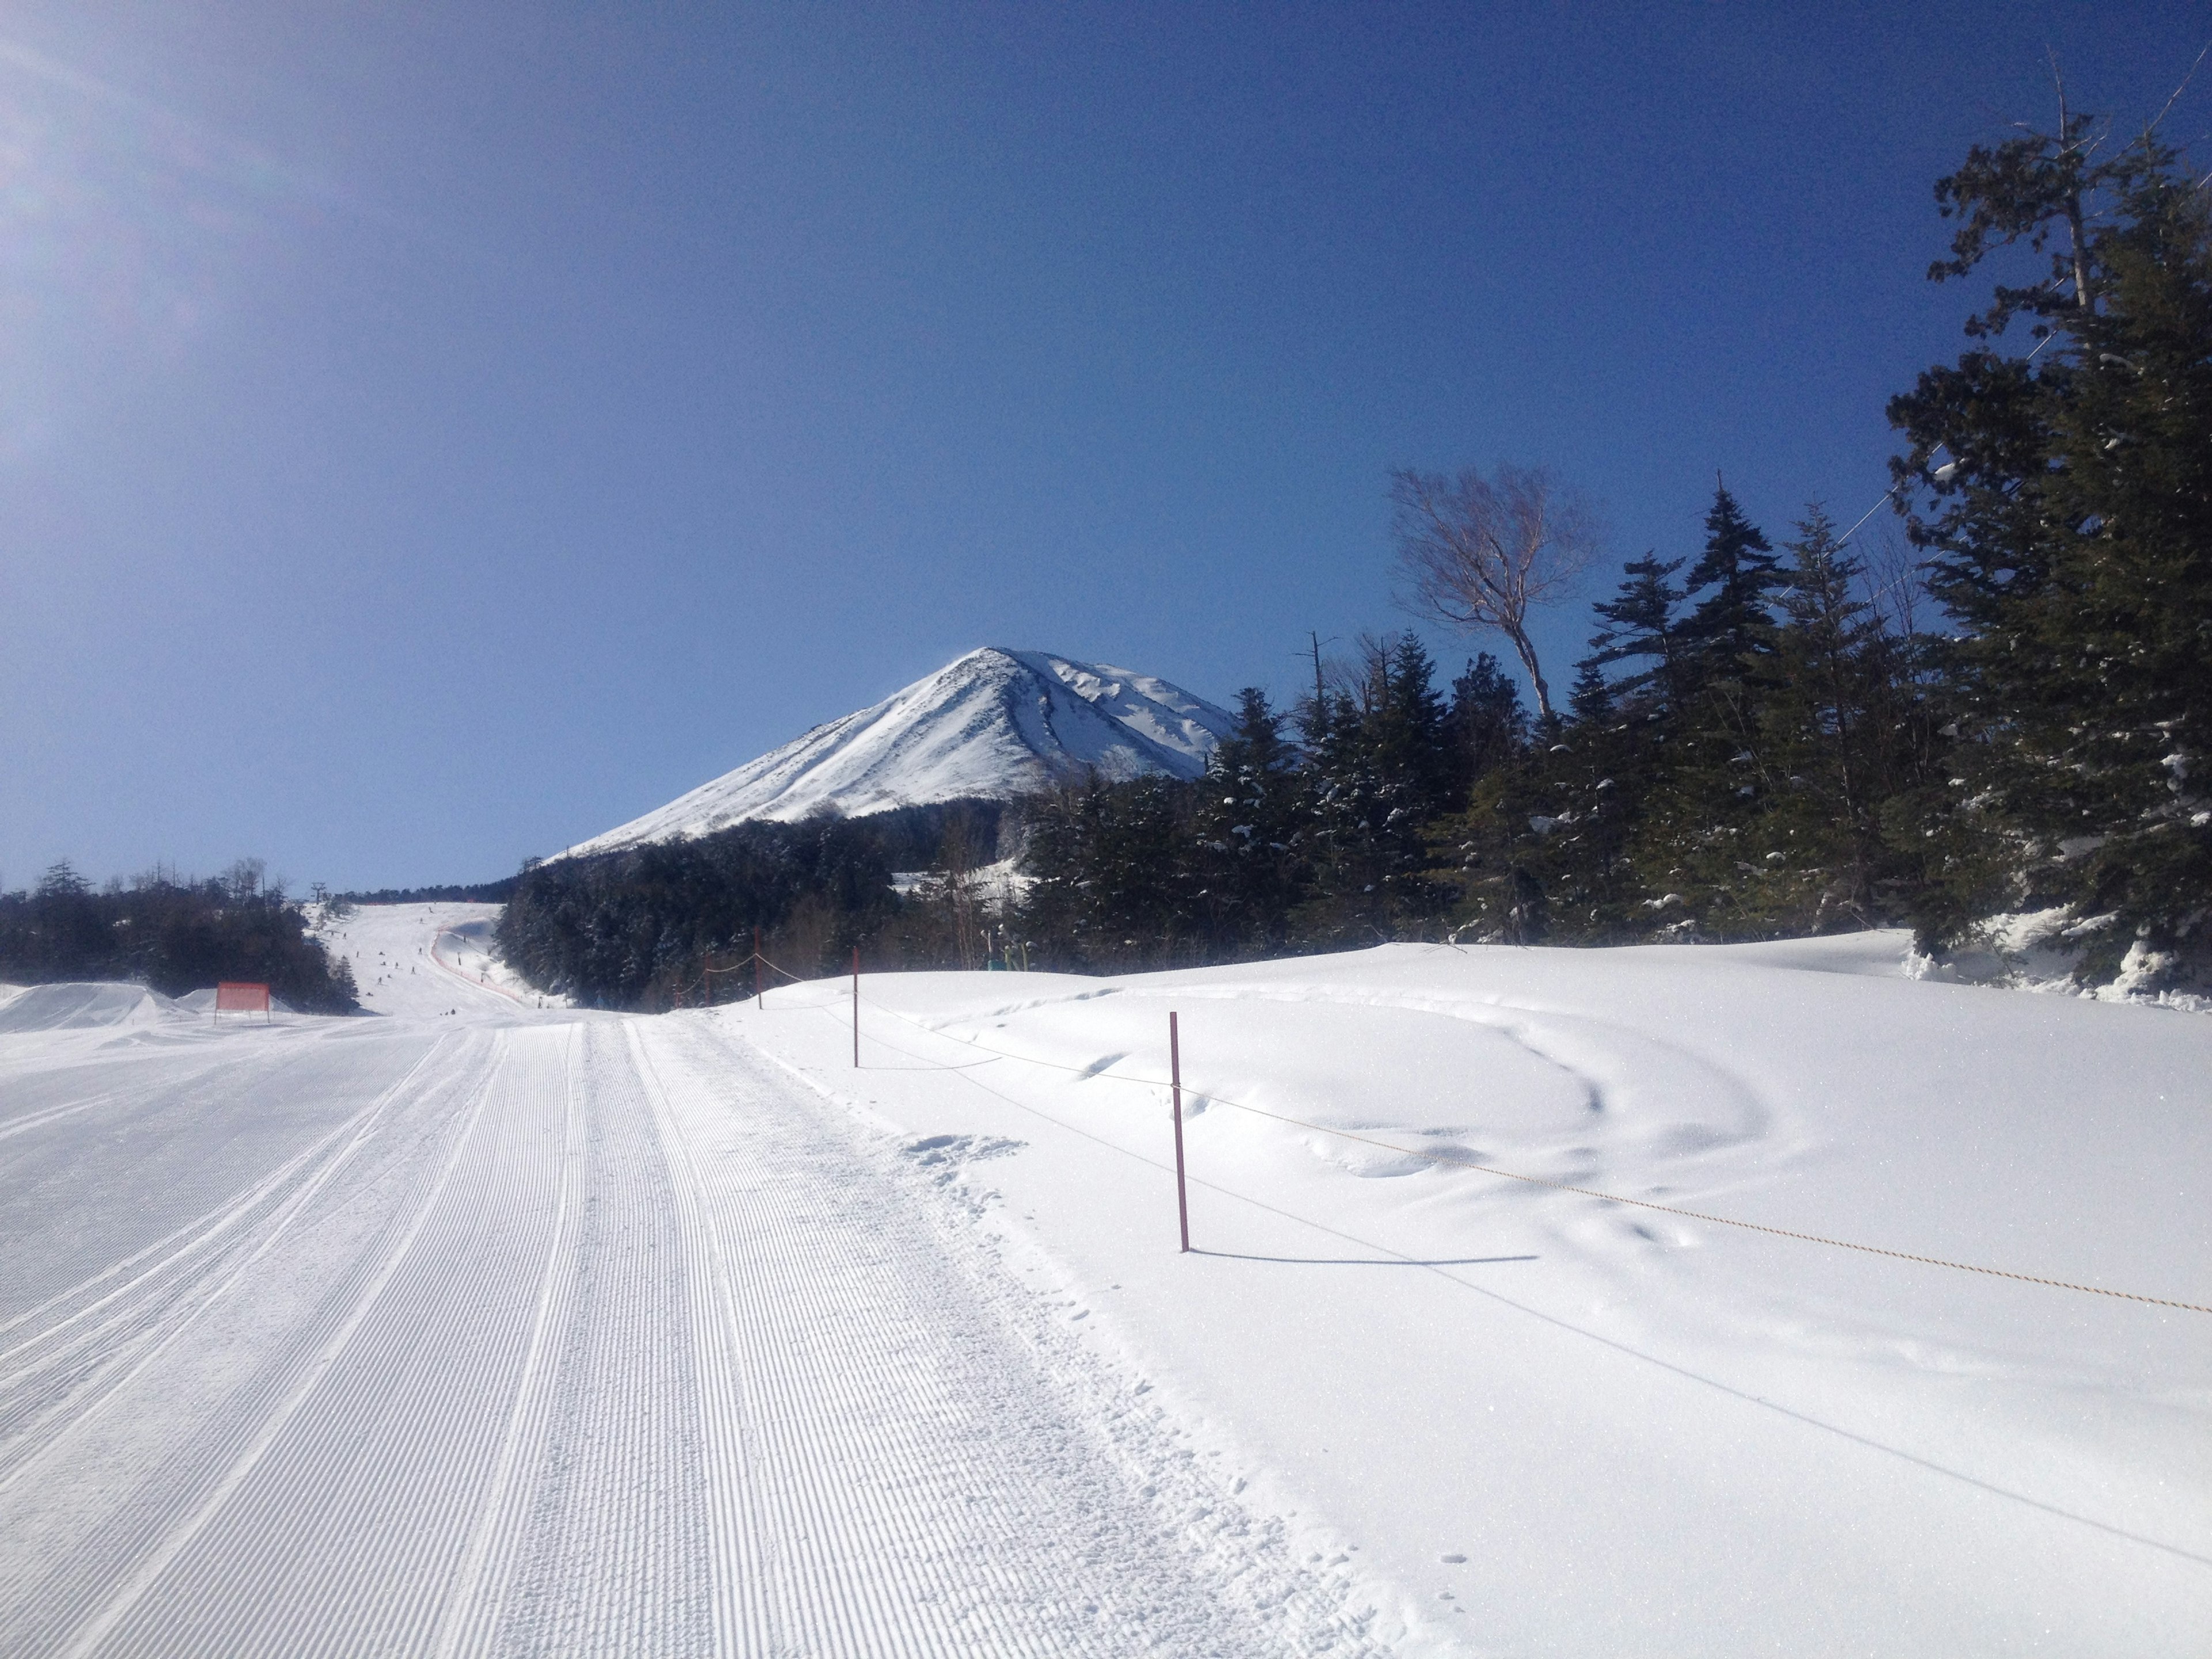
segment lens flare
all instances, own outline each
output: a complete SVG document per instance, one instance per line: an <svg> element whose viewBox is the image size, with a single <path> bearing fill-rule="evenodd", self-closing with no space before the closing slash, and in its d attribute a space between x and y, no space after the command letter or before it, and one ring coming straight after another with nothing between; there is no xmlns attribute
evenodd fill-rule
<svg viewBox="0 0 2212 1659"><path fill-rule="evenodd" d="M282 258L292 234L319 213L329 195L265 152L15 41L0 36L0 459L35 453L58 431L102 406L138 372L182 352L239 291L240 276Z"/></svg>

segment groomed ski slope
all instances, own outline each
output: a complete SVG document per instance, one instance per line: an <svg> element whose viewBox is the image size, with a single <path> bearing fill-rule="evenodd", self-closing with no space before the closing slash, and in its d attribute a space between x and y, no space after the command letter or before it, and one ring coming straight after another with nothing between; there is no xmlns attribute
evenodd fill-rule
<svg viewBox="0 0 2212 1659"><path fill-rule="evenodd" d="M212 1024L118 987L0 992L0 1650L10 1654L2178 1653L2212 1626L2212 1316L1812 1244L1484 1175L1439 1156L1753 1223L2191 1304L2211 1303L2212 1022L2171 1012L1905 981L1888 936L1769 948L1558 952L1416 948L1134 980L921 974L865 981L858 1072L846 982L787 987L753 1004L644 1019L535 1008L469 957L480 908L416 906L358 912L341 938L380 1018ZM1182 1016L1195 1255L1176 1254L1164 1025Z"/></svg>
<svg viewBox="0 0 2212 1659"><path fill-rule="evenodd" d="M420 910L357 915L342 941L356 959L400 961L444 937L446 955L388 977L386 1018L215 1026L118 988L38 988L1 1006L0 1650L12 1655L1201 1653L1365 1648L1344 1598L1304 1584L1276 1534L1224 1514L1195 1534L1162 1501L1184 1452L1170 1426L1023 1326L1024 1294L981 1282L937 1230L943 1204L923 1173L771 1063L700 1024L540 1014L453 969L449 919ZM81 1024L88 1000L118 1020Z"/></svg>

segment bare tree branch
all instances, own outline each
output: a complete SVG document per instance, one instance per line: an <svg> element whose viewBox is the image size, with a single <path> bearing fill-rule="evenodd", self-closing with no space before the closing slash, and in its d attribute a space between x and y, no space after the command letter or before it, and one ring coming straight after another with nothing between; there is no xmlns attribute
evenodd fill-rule
<svg viewBox="0 0 2212 1659"><path fill-rule="evenodd" d="M1544 722L1554 720L1548 688L1527 628L1531 608L1562 599L1598 550L1602 537L1594 512L1582 495L1547 470L1500 465L1491 477L1471 467L1451 477L1400 468L1392 474L1395 541L1401 572L1409 584L1408 607L1462 630L1488 630L1504 635L1528 673Z"/></svg>

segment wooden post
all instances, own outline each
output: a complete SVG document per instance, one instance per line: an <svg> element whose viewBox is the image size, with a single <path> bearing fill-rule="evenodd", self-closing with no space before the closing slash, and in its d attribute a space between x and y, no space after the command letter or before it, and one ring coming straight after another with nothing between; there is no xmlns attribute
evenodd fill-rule
<svg viewBox="0 0 2212 1659"><path fill-rule="evenodd" d="M1181 1249L1183 1254L1190 1251L1183 1133L1180 1068L1178 1019L1176 1012L1170 1012L1170 1028L1171 1085Z"/></svg>
<svg viewBox="0 0 2212 1659"><path fill-rule="evenodd" d="M852 965L852 1002L853 1062L855 1069L860 1068L860 952L856 944L853 949Z"/></svg>
<svg viewBox="0 0 2212 1659"><path fill-rule="evenodd" d="M753 930L753 939L754 948L752 963L757 999L757 1008L764 1007L764 992L763 987L763 961L760 951L760 929L757 925Z"/></svg>

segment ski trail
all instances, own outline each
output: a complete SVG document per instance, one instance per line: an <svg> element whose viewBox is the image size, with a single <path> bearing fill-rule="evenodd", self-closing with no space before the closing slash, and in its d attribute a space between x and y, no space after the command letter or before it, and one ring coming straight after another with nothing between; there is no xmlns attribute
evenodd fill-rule
<svg viewBox="0 0 2212 1659"><path fill-rule="evenodd" d="M125 1091L118 1089L92 1096L82 1100L13 1118L0 1123L0 1139L5 1139L111 1103L123 1097Z"/></svg>
<svg viewBox="0 0 2212 1659"><path fill-rule="evenodd" d="M702 1182L689 1146L677 1131L657 1070L633 1031L630 1052L642 1071L651 1076L654 1126L672 1173L674 1213L690 1245L693 1269L687 1276L685 1313L693 1334L702 1410L702 1438L714 1477L709 1488L714 1572L710 1588L714 1652L769 1652L769 1627L760 1594L764 1569L758 1528L747 1523L750 1503L765 1474L752 1464L737 1418L738 1359L733 1342L738 1322L737 1278L720 1236L702 1212Z"/></svg>
<svg viewBox="0 0 2212 1659"><path fill-rule="evenodd" d="M442 1033L370 1102L246 1175L234 1197L55 1297L15 1331L17 1366L0 1407L0 1651L50 1659L314 1659L355 1652L444 1659L495 1654L902 1659L1364 1651L1286 1613L1281 1583L1216 1561L1152 1496L1152 1465L1189 1455L1159 1439L1133 1457L991 1299L948 1254L927 1192L834 1106L696 1022L595 1018ZM336 1030L288 1090L360 1089L359 1049Z"/></svg>
<svg viewBox="0 0 2212 1659"><path fill-rule="evenodd" d="M0 1337L135 1267L141 1269L101 1295L0 1350L2 1363L136 1293L249 1218L267 1200L283 1193L294 1178L313 1171L310 1179L327 1174L316 1163L336 1142L347 1141L329 1168L360 1146L363 1131L433 1060L439 1044L434 1042L403 1076L361 1109L251 1185L167 1234L35 1306L0 1322Z"/></svg>
<svg viewBox="0 0 2212 1659"><path fill-rule="evenodd" d="M679 1216L681 1199L664 1156L623 1023L592 1024L581 1032L580 1076L587 1106L579 1170L575 1262L560 1341L551 1349L541 1456L524 1526L502 1546L510 1562L497 1627L484 1650L504 1653L624 1653L678 1655L716 1651L713 1601L714 1529L705 1509L712 1449L699 1429L708 1413L692 1349L700 1334L685 1314L693 1262Z"/></svg>
<svg viewBox="0 0 2212 1659"><path fill-rule="evenodd" d="M200 1282L186 1277L174 1287L157 1282L173 1266L185 1265L204 1238L188 1243L93 1307L125 1297L133 1289L149 1287L151 1294L123 1304L91 1328L21 1364L0 1381L0 1494L6 1494L31 1468L52 1463L66 1444L58 1433L42 1432L58 1419L72 1428L85 1423L156 1363L161 1355L279 1243L331 1179L363 1148L386 1111L438 1053L435 1043L401 1079L311 1152L353 1130L337 1152L310 1170L295 1190L277 1201L257 1243L250 1234L228 1255L217 1254ZM246 1215L275 1188L265 1181L222 1219L219 1228ZM74 1316L9 1351L17 1354L73 1322ZM74 1371L58 1365L89 1347L88 1359ZM160 1293L169 1288L176 1294L165 1302Z"/></svg>
<svg viewBox="0 0 2212 1659"><path fill-rule="evenodd" d="M736 1650L823 1659L878 1656L1281 1652L1287 1644L1220 1583L1113 1460L1078 1403L1059 1394L948 1261L942 1241L904 1188L854 1145L849 1127L744 1050L715 1043L695 1028L636 1024L633 1037L661 1114L690 1226L703 1230L693 1255L720 1279L694 1307L727 1306L734 1387L718 1397L744 1455L719 1468L718 1521L740 1533L718 1543L717 1559L745 1565L745 1582L719 1597L720 1615L741 1631Z"/></svg>
<svg viewBox="0 0 2212 1659"><path fill-rule="evenodd" d="M173 1317L164 1318L150 1345L118 1352L98 1389L80 1392L60 1419L0 1446L21 1461L0 1487L0 1624L13 1653L58 1654L237 1464L270 1414L339 1328L422 1208L488 1075L486 1041L436 1043L413 1080L388 1090L381 1109L244 1253L212 1264L220 1281L193 1294Z"/></svg>
<svg viewBox="0 0 2212 1659"><path fill-rule="evenodd" d="M67 1659L82 1659L104 1643L252 1474L300 1408L309 1400L404 1265L473 1139L473 1132L481 1117L486 1091L478 1093L469 1119L437 1178L430 1195L348 1315L304 1373L274 1407L240 1455L184 1522L149 1552L102 1609L80 1630L64 1652Z"/></svg>
<svg viewBox="0 0 2212 1659"><path fill-rule="evenodd" d="M500 1435L523 1375L557 1202L564 1125L561 1030L538 1028L501 1032L493 1079L476 1097L442 1168L405 1232L317 1360L276 1408L221 1488L159 1554L167 1577L118 1621L103 1652L251 1659L337 1651L420 1652L434 1638L455 1571L496 1474ZM243 1578L256 1583L252 1597L237 1593Z"/></svg>
<svg viewBox="0 0 2212 1659"><path fill-rule="evenodd" d="M573 1221L578 1173L584 1154L576 1096L575 1060L578 1030L569 1027L562 1050L563 1095L561 1178L553 1230L521 1380L501 1442L498 1468L465 1553L434 1650L438 1659L487 1650L503 1603L501 1592L526 1516L552 1403L554 1370L548 1355L564 1330L574 1287Z"/></svg>
<svg viewBox="0 0 2212 1659"><path fill-rule="evenodd" d="M249 1170L259 1164L255 1148L239 1143L238 1103L276 1101L315 1091L299 1087L303 1068L331 1053L326 1045L311 1042L208 1060L204 1054L147 1055L85 1067L78 1073L91 1088L82 1098L43 1106L34 1124L17 1119L15 1128L46 1131L7 1148L0 1159L0 1210L22 1214L15 1201L69 1205L82 1214L88 1200L106 1194L97 1176L118 1172L113 1150L132 1141L150 1152L215 1131L229 1156L206 1157L204 1142L174 1164L165 1160L159 1191L145 1192L128 1219L109 1213L85 1218L130 1239L112 1243L116 1256L100 1272L83 1279L84 1255L35 1249L8 1260L0 1298L15 1304L0 1324L0 1334L15 1329L161 1245L144 1243L132 1224L168 1215L179 1224L157 1230L170 1237L194 1226L193 1213L220 1214L235 1200L241 1158ZM66 1261L72 1277L51 1287L36 1282ZM101 1241L86 1237L82 1246L94 1261L100 1260ZM64 1073L42 1079L48 1086L77 1079ZM279 1112L270 1121L280 1126L299 1115ZM418 1060L423 1049L419 1040L405 1045Z"/></svg>

